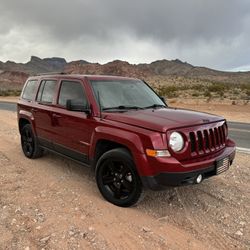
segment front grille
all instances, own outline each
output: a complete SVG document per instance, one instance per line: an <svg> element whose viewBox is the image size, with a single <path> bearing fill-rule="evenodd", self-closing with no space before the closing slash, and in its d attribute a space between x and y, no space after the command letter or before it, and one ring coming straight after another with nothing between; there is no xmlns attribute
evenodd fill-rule
<svg viewBox="0 0 250 250"><path fill-rule="evenodd" d="M226 126L224 123L223 125L216 127L207 129L203 129L192 132L189 132L190 148L191 154L195 154L199 155L211 152L211 151L215 151L225 146L226 140Z"/></svg>

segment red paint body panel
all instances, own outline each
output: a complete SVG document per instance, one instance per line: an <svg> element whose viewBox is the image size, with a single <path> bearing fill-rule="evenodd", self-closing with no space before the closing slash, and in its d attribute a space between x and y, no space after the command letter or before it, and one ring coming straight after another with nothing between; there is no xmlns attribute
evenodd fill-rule
<svg viewBox="0 0 250 250"><path fill-rule="evenodd" d="M211 145L212 141L207 142L211 147L205 145L203 150L192 149L190 138L190 133L197 133L210 130L225 125L225 120L221 117L209 114L180 109L167 108L136 110L125 112L103 112L101 118L98 104L95 99L90 80L125 79L130 78L103 76L63 75L52 75L50 76L44 76L32 77L27 80L37 79L39 84L42 80L50 79L57 80L57 85L52 104L46 105L40 103L36 101L36 95L29 101L20 98L18 105L18 119L25 119L30 122L37 137L45 139L56 145L60 145L76 152L85 154L88 159L94 160L98 141L103 140L118 143L129 149L134 159L137 170L140 176L152 176L162 173L178 173L198 170L214 165L216 160L228 156L233 156L235 151L235 144L225 136L225 132L220 135L221 141L220 145L212 147ZM88 102L91 109L91 114L87 114L83 112L72 112L57 104L59 88L62 80L67 80L80 82L85 90ZM171 131L177 131L181 133L185 141L185 146L183 150L177 153L172 150L168 144L169 138ZM145 154L146 149L169 150L172 156L159 158L150 157Z"/></svg>

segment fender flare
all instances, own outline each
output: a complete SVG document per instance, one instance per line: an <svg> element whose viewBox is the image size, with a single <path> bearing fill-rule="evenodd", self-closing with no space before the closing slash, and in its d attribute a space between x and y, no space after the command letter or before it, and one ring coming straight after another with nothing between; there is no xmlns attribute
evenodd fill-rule
<svg viewBox="0 0 250 250"><path fill-rule="evenodd" d="M141 141L140 137L134 133L129 131L125 131L121 129L117 128L113 128L101 126L97 127L96 127L91 137L90 145L91 145L89 153L90 158L94 159L95 155L95 151L97 143L100 140L106 140L121 144L122 145L126 146L130 151L134 160L136 159L136 155L140 154L144 154L144 148Z"/></svg>

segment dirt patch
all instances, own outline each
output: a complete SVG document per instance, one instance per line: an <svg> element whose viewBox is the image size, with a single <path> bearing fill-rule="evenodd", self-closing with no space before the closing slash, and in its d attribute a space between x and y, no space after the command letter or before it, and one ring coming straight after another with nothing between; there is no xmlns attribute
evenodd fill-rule
<svg viewBox="0 0 250 250"><path fill-rule="evenodd" d="M0 110L1 123L0 130L1 139L0 155L0 249L141 249L248 249L250 242L249 222L250 218L250 190L250 155L238 154L235 162L229 171L221 175L206 181L199 185L173 188L160 192L148 191L144 201L132 208L119 208L103 200L97 189L92 171L64 158L48 153L42 158L35 160L30 160L24 157L21 151L15 113Z"/></svg>

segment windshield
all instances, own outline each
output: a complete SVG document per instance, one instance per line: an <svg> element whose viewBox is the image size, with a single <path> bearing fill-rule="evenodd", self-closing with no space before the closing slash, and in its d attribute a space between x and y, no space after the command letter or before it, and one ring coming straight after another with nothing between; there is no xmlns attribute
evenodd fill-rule
<svg viewBox="0 0 250 250"><path fill-rule="evenodd" d="M98 99L98 93L99 95L100 102L102 110L121 109L130 109L156 107L166 106L164 102L159 98L149 86L143 82L139 80L134 80L92 80L91 82L94 93L97 101Z"/></svg>

